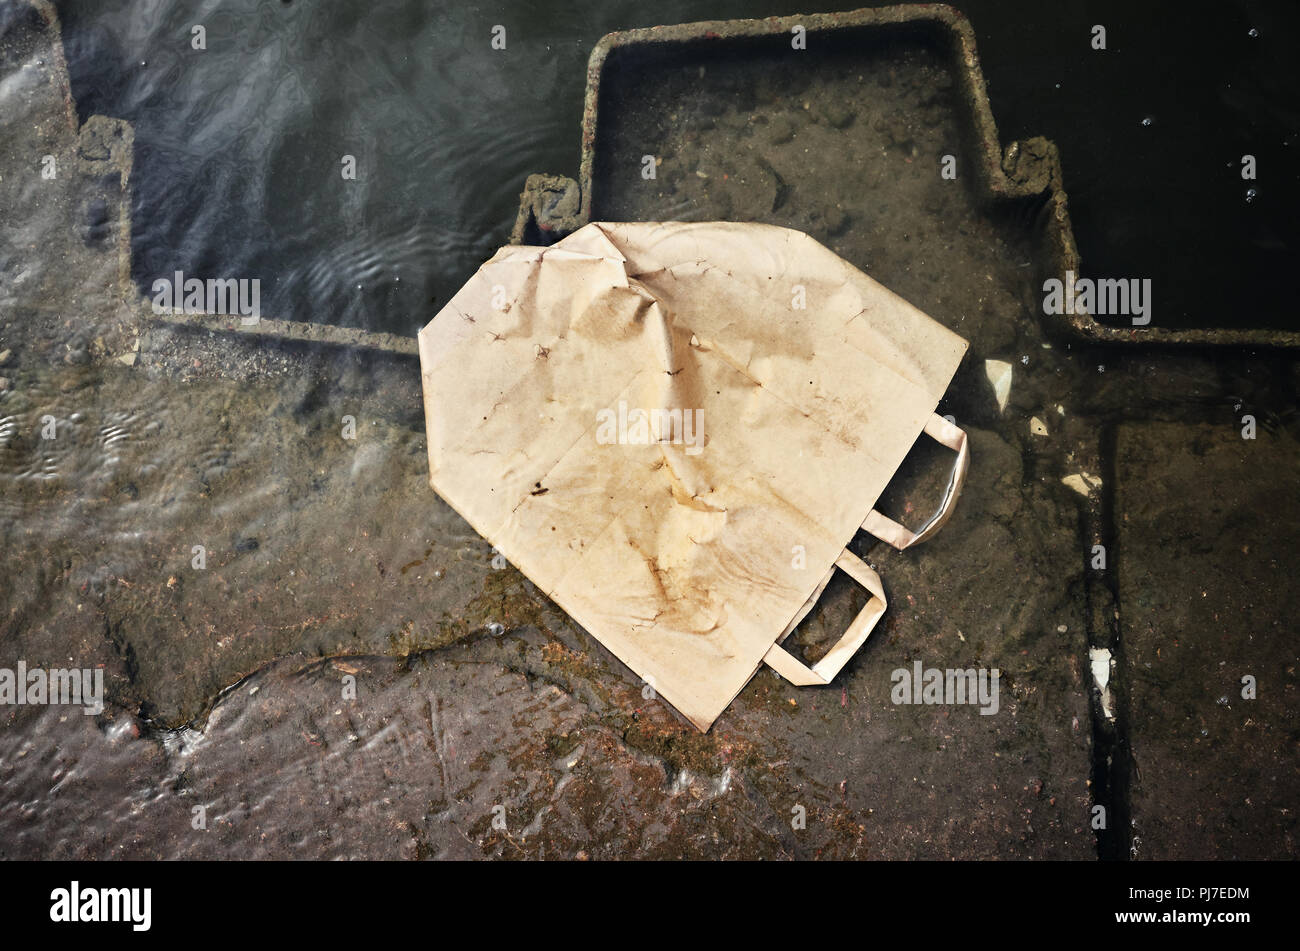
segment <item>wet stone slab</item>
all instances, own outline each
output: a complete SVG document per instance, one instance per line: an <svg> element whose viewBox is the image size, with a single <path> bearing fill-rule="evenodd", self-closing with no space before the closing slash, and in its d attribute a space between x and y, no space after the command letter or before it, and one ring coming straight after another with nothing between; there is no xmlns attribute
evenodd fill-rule
<svg viewBox="0 0 1300 951"><path fill-rule="evenodd" d="M72 655L81 663L104 664L110 699L172 728L202 717L211 700L225 687L287 652L405 653L452 642L493 622L508 625L536 617L537 610L515 609L518 573L493 570L491 549L429 490L422 432L385 413L371 380L343 375L330 381L286 378L276 387L193 379L179 392L169 374L110 366L30 376L4 397L0 449L0 565L7 576L0 627L5 658L23 658L32 666L60 666Z"/></svg>
<svg viewBox="0 0 1300 951"><path fill-rule="evenodd" d="M8 858L565 858L778 857L786 851L778 824L764 819L741 775L724 766L714 777L666 767L662 760L628 748L610 728L592 720L590 707L560 686L482 657L469 646L393 662L386 658L286 659L238 684L223 696L202 728L156 733L136 717L116 711L100 719L53 707L27 712L18 728L0 732L0 807L8 818L0 856ZM526 634L514 644L525 651L539 646Z"/></svg>
<svg viewBox="0 0 1300 951"><path fill-rule="evenodd" d="M1132 807L1134 856L1140 859L1260 859L1294 857L1300 804L1300 740L1296 732L1297 671L1300 649L1293 623L1300 612L1300 592L1289 557L1300 541L1300 445L1293 432L1263 417L1254 440L1243 439L1241 421L1224 412L1214 424L1128 423L1119 428L1117 504L1122 657L1118 675L1121 690L1127 686L1133 762ZM1254 677L1257 697L1245 699L1243 677Z"/></svg>

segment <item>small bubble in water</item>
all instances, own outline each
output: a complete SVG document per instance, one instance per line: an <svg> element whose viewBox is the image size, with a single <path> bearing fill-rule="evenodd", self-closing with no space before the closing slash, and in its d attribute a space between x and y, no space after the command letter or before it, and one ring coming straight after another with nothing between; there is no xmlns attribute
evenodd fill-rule
<svg viewBox="0 0 1300 951"><path fill-rule="evenodd" d="M1202 729L1199 734L1203 737L1208 737L1208 730L1206 729Z"/></svg>
<svg viewBox="0 0 1300 951"><path fill-rule="evenodd" d="M1152 117L1148 116L1141 119L1141 125L1145 127L1150 127L1153 123Z"/></svg>
<svg viewBox="0 0 1300 951"><path fill-rule="evenodd" d="M493 636L499 636L504 633L504 625L498 622L492 622L488 624L488 629Z"/></svg>
<svg viewBox="0 0 1300 951"><path fill-rule="evenodd" d="M1029 359L1028 355L1022 355L1021 359L1021 363L1027 366L1029 363Z"/></svg>
<svg viewBox="0 0 1300 951"><path fill-rule="evenodd" d="M1257 195L1257 190L1252 187L1246 190L1245 199L1248 203L1253 202Z"/></svg>
<svg viewBox="0 0 1300 951"><path fill-rule="evenodd" d="M142 67L146 67L147 65L147 61L143 60L140 61L140 66Z"/></svg>
<svg viewBox="0 0 1300 951"><path fill-rule="evenodd" d="M1222 695L1217 701L1218 705L1222 705L1226 706L1229 702L1229 698L1225 695Z"/></svg>
<svg viewBox="0 0 1300 951"><path fill-rule="evenodd" d="M1260 32L1256 28L1252 28L1248 31L1248 35L1252 38L1258 38Z"/></svg>
<svg viewBox="0 0 1300 951"><path fill-rule="evenodd" d="M1105 372L1105 368L1104 364L1100 364L1102 365L1098 365L1097 369L1099 373L1103 373Z"/></svg>

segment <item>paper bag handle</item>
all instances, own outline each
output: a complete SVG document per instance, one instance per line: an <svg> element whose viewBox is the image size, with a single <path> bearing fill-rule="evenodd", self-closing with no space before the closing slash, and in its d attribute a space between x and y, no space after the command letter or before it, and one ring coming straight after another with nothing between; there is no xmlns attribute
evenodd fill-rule
<svg viewBox="0 0 1300 951"><path fill-rule="evenodd" d="M886 609L887 603L882 584L877 573L849 551L843 550L833 566L841 569L871 593L872 597L854 619L840 639L817 663L810 668L787 651L778 643L774 643L764 657L765 662L788 681L797 686L825 685L830 683L847 661L863 644Z"/></svg>
<svg viewBox="0 0 1300 951"><path fill-rule="evenodd" d="M903 550L932 536L948 519L961 492L969 465L969 456L967 434L957 426L937 414L933 414L922 431L941 444L956 452L957 456L940 509L915 533L873 508L862 525L863 530L898 549Z"/></svg>

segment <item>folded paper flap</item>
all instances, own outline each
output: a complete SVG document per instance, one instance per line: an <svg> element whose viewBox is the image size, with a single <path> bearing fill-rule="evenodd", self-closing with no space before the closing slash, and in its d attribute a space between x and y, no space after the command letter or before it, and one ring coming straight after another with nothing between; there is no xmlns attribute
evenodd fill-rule
<svg viewBox="0 0 1300 951"><path fill-rule="evenodd" d="M963 353L966 343L801 233L760 224L604 223L588 225L549 249L507 248L490 260L419 334L432 486L528 577L703 730L728 705L840 555L926 423Z"/></svg>

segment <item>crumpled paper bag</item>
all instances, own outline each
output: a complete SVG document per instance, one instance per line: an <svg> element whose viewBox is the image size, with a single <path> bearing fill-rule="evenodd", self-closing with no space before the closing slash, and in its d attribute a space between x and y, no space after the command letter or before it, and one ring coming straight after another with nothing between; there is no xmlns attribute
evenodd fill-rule
<svg viewBox="0 0 1300 951"><path fill-rule="evenodd" d="M886 605L879 578L845 548L870 515L876 533L902 548L918 537L872 510L882 491L923 429L958 450L961 473L965 467L965 434L933 414L967 347L964 341L803 233L768 225L728 223L590 223L550 248L507 246L490 259L418 335L432 488L556 603L704 732L765 661L796 683L826 683L863 641ZM873 592L870 602L832 652L810 669L778 645L813 603L837 565ZM956 472L945 514L961 484Z"/></svg>

